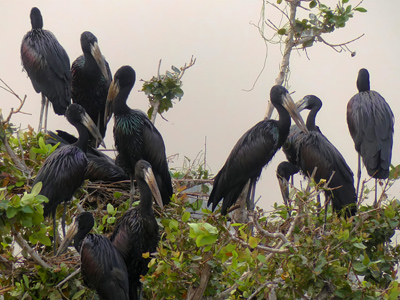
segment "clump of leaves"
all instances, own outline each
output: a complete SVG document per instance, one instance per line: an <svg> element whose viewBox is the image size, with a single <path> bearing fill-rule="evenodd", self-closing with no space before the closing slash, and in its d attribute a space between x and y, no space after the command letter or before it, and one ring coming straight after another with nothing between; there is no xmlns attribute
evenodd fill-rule
<svg viewBox="0 0 400 300"><path fill-rule="evenodd" d="M141 90L145 93L148 98L150 103L150 107L147 113L149 118L154 123L156 114L158 113L161 114L167 111L173 107L173 100L178 100L180 101L184 94L182 88L182 83L181 79L187 69L194 65L195 59L192 58L189 64L179 68L172 66L172 72L167 70L165 74L161 75L158 71L158 76L154 76L148 81L143 80L144 82ZM161 59L160 62L161 65Z"/></svg>

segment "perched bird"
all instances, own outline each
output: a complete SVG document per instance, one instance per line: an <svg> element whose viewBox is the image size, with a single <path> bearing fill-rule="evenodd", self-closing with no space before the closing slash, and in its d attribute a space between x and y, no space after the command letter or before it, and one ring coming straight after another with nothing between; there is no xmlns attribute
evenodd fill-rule
<svg viewBox="0 0 400 300"><path fill-rule="evenodd" d="M297 174L300 170L298 167L291 163L286 161L284 161L279 164L277 168L277 177L281 192L284 203L288 210L289 216L291 215L291 207L289 199L289 180L292 175Z"/></svg>
<svg viewBox="0 0 400 300"><path fill-rule="evenodd" d="M304 123L297 111L295 105L288 92L283 86L273 86L270 92L271 101L279 113L279 120L262 120L246 132L237 142L227 159L223 167L215 177L213 187L208 203L209 207L212 203L212 210L214 210L222 198L223 201L221 213L225 215L230 207L234 204L248 181L250 180L249 194L251 193L254 199L254 193L255 185L261 173L262 169L273 157L285 141L288 135L291 122L290 114L294 120L303 130L307 131ZM252 209L249 201L250 195L247 198L248 208Z"/></svg>
<svg viewBox="0 0 400 300"><path fill-rule="evenodd" d="M59 43L54 35L49 31L43 29L43 20L39 8L33 7L30 14L32 29L24 36L21 46L21 58L23 66L32 82L34 88L37 93L42 93L42 98L39 127L40 132L42 129L42 125L44 108L46 105L45 125L44 127L46 131L47 123L48 100L52 103L54 112L59 115L64 115L68 106L71 102L71 78L69 57L64 49Z"/></svg>
<svg viewBox="0 0 400 300"><path fill-rule="evenodd" d="M109 239L101 235L93 234L88 234L94 225L94 219L92 213L88 212L83 212L77 216L74 222L70 227L66 236L57 253L57 256L64 252L73 240L75 247L81 258L81 272L85 282L90 289L95 289L98 294L100 299L105 300L129 300L129 285L127 268L123 259L119 253L112 244Z"/></svg>
<svg viewBox="0 0 400 300"><path fill-rule="evenodd" d="M88 164L86 152L89 135L88 130L101 141L102 139L98 129L82 107L77 104L71 104L66 111L66 117L71 124L76 128L79 134L79 138L74 144L65 146L57 149L47 158L38 172L34 181L33 185L42 181L42 187L40 194L46 196L49 201L44 204L44 216L48 216L51 212L53 219L54 249L55 252L56 230L56 222L55 218L57 206L64 202L64 210L62 222L63 232L65 236L65 222L66 202L70 200L75 192L83 183Z"/></svg>
<svg viewBox="0 0 400 300"><path fill-rule="evenodd" d="M358 74L357 85L359 92L350 99L347 106L347 120L348 126L351 136L354 141L356 151L358 152L357 194L358 196L359 186L361 175L361 157L369 175L375 179L375 205L377 200L377 191L376 186L377 179L383 179L388 178L391 161L393 141L394 125L394 116L390 107L383 97L378 92L370 90L369 73L366 69L360 69Z"/></svg>
<svg viewBox="0 0 400 300"><path fill-rule="evenodd" d="M71 80L72 98L73 102L81 105L96 124L103 138L104 138L107 125L104 118L106 101L109 87L112 79L112 75L108 64L100 50L96 36L89 31L85 31L81 35L80 41L83 54L76 59L72 64L71 68L72 82ZM89 143L93 147L98 147L95 143L95 139L91 138Z"/></svg>
<svg viewBox="0 0 400 300"><path fill-rule="evenodd" d="M356 195L354 187L354 182L353 173L340 153L332 143L323 135L315 124L315 120L317 113L322 106L321 100L317 97L313 95L306 96L297 104L299 112L304 109L309 109L310 111L306 122L308 133L301 132L297 134L295 141L287 140L292 144L289 146L284 144L283 149L286 155L287 149L291 149L290 154L296 153L294 158L288 158L292 163L297 161L297 165L305 176L311 177L315 168L314 179L317 183L322 179L328 181L331 177L331 181L327 186L333 190L325 192L327 199L331 197L334 210L340 212L347 204L352 206L346 210L347 215L354 215L356 211L355 205L356 201ZM296 133L296 128L292 130Z"/></svg>
<svg viewBox="0 0 400 300"><path fill-rule="evenodd" d="M114 80L111 84L107 98L106 113L106 117L108 120L113 112L114 114L114 127L113 131L114 135L115 145L118 152L118 161L120 164L131 177L131 200L135 191L133 178L135 173L135 166L138 161L142 159L147 161L151 164L163 201L164 206L168 204L173 193L171 178L168 167L163 138L144 112L129 108L126 103L129 94L135 82L136 77L135 72L130 66L123 66L115 73Z"/></svg>
<svg viewBox="0 0 400 300"><path fill-rule="evenodd" d="M88 161L88 167L85 175L85 179L92 181L103 181L114 182L126 180L129 180L129 177L122 168L117 165L114 160L107 155L100 151L95 148L88 146L86 154ZM77 138L66 132L61 130L57 130L57 134L51 131L49 133L49 137L46 142L53 145L60 143L59 147L61 147L75 143L77 140Z"/></svg>
<svg viewBox="0 0 400 300"><path fill-rule="evenodd" d="M162 199L157 184L155 176L152 171L151 165L146 161L140 160L136 163L135 170L135 178L137 182L140 194L140 202L138 206L130 209L118 220L114 231L110 239L115 247L121 254L127 266L129 277L129 291L131 300L141 299L142 286L140 280L140 275L146 275L148 271L148 265L150 258L144 258L142 254L155 252L160 239L159 232L159 228L153 212L153 195L159 207L163 207Z"/></svg>

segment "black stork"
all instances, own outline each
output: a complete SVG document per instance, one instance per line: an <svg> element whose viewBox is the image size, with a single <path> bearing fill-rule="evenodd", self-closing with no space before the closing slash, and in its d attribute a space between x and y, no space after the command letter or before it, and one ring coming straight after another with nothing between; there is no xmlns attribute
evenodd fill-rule
<svg viewBox="0 0 400 300"><path fill-rule="evenodd" d="M287 159L292 163L296 162L304 175L310 177L313 173L315 168L317 168L314 174L314 178L317 183L322 179L331 180L327 186L333 190L324 192L328 200L331 196L334 210L340 212L346 205L353 205L345 211L347 216L354 215L356 211L355 205L356 203L356 195L354 185L353 173L343 157L337 149L321 132L315 124L315 119L318 112L322 106L322 101L317 97L313 95L306 96L297 104L299 112L304 109L309 109L310 111L306 122L308 133L301 132L295 135L296 140L288 140L292 145L284 145L283 149L286 155L287 149L291 149L290 153L291 157ZM297 132L297 128L291 131ZM296 153L294 158L292 153Z"/></svg>
<svg viewBox="0 0 400 300"><path fill-rule="evenodd" d="M64 211L62 221L62 228L65 236L65 222L66 202L71 200L74 193L83 183L88 164L86 153L89 134L88 129L92 135L97 137L99 141L103 141L96 126L80 105L76 104L71 104L66 111L66 117L71 124L76 128L79 134L79 138L74 144L65 146L57 149L47 158L38 172L34 181L33 185L42 181L42 188L40 194L46 196L49 201L44 204L44 216L52 214L53 220L54 250L55 252L56 230L56 210L58 205L64 202Z"/></svg>
<svg viewBox="0 0 400 300"><path fill-rule="evenodd" d="M223 202L221 212L223 215L227 214L227 210L234 204L248 181L250 180L250 185L247 200L247 208L252 209L250 202L250 193L254 200L255 185L261 173L262 169L273 157L285 141L288 135L291 122L290 114L294 120L303 130L307 131L304 123L297 111L294 103L287 90L282 86L275 86L271 88L270 95L271 101L277 110L279 115L279 120L262 120L246 132L237 142L227 159L224 165L215 178L212 191L208 201L209 207L212 203L212 210L214 210L223 197Z"/></svg>
<svg viewBox="0 0 400 300"><path fill-rule="evenodd" d="M287 161L283 161L278 165L277 170L277 177L281 192L284 203L287 208L289 216L291 215L291 206L289 198L289 183L290 177L299 172L300 170L297 166Z"/></svg>
<svg viewBox="0 0 400 300"><path fill-rule="evenodd" d="M72 64L71 68L72 82L71 80L72 101L81 105L96 124L97 125L102 136L104 139L107 124L104 121L105 108L108 91L112 79L112 75L108 63L105 59L100 50L96 36L89 31L85 31L81 35L80 41L83 54L76 59ZM95 140L91 138L89 143L93 147L97 147Z"/></svg>
<svg viewBox="0 0 400 300"><path fill-rule="evenodd" d="M129 285L127 268L123 259L120 254L115 248L109 239L101 235L93 234L89 234L94 225L94 219L92 213L88 212L83 212L76 217L73 223L70 227L64 240L57 252L57 256L64 252L73 240L75 248L80 255L81 261L81 271L84 281L89 288L95 289L101 300L129 300Z"/></svg>
<svg viewBox="0 0 400 300"><path fill-rule="evenodd" d="M160 192L158 188L155 176L152 171L152 166L146 161L140 160L136 163L135 170L135 176L140 194L140 202L138 206L130 209L118 220L114 231L110 239L115 247L121 254L125 261L128 270L130 287L129 288L131 300L141 299L142 287L140 277L147 274L150 258L144 258L142 254L155 252L160 239L159 232L159 227L155 218L153 208L153 195L159 207L163 208L163 204Z"/></svg>
<svg viewBox="0 0 400 300"><path fill-rule="evenodd" d="M52 32L43 29L43 20L39 8L33 7L30 12L30 16L32 28L23 38L21 46L21 58L23 66L29 77L36 92L42 94L41 108L39 126L39 131L42 131L42 125L44 108L46 105L45 122L45 131L47 126L48 101L52 102L54 112L59 115L64 115L68 106L71 102L71 78L69 57Z"/></svg>
<svg viewBox="0 0 400 300"><path fill-rule="evenodd" d="M92 181L99 181L116 182L120 181L129 180L129 177L122 168L117 165L114 160L107 155L95 148L88 146L86 154L88 161L88 167L85 175L85 179ZM49 137L46 142L53 145L60 143L59 147L61 147L75 143L77 140L77 138L67 132L61 130L57 130L57 134L51 131L49 133Z"/></svg>
<svg viewBox="0 0 400 300"><path fill-rule="evenodd" d="M391 161L393 143L394 123L394 116L390 107L383 97L378 92L370 90L369 72L364 68L359 70L357 81L357 87L359 92L350 99L347 106L347 120L348 126L352 139L354 140L355 148L358 154L357 191L358 196L361 173L361 157L369 175L375 179L375 205L377 201L377 179L384 179L388 178Z"/></svg>
<svg viewBox="0 0 400 300"><path fill-rule="evenodd" d="M115 74L113 82L111 83L107 99L106 112L106 117L108 120L113 112L114 114L114 129L113 129L115 145L118 152L118 161L120 164L131 177L131 202L135 191L133 178L135 173L135 166L137 162L142 159L147 161L151 164L163 201L164 206L168 204L173 193L172 185L165 150L165 146L162 136L144 112L134 109L129 108L126 102L129 94L135 82L136 76L135 71L129 66L122 66Z"/></svg>

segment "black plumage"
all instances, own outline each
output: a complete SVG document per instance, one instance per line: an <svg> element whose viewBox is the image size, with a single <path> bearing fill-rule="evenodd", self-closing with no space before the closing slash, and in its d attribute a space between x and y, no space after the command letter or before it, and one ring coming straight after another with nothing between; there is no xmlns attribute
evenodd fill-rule
<svg viewBox="0 0 400 300"><path fill-rule="evenodd" d="M68 106L71 102L71 82L70 63L69 58L66 52L51 32L43 29L43 20L39 8L33 7L30 14L32 29L24 36L21 46L21 58L23 66L31 80L33 87L37 93L42 93L42 104L40 118L39 130L41 130L44 107L46 103L46 118L47 112L48 101L52 102L54 112L59 115L64 115Z"/></svg>
<svg viewBox="0 0 400 300"><path fill-rule="evenodd" d="M81 34L80 42L83 54L76 59L72 64L71 69L72 78L71 85L73 102L81 105L97 125L102 136L104 139L107 124L104 117L106 101L109 87L112 79L112 75L108 63L105 59L100 50L96 36L90 32L86 31ZM94 139L90 139L90 144L93 148L97 146Z"/></svg>
<svg viewBox="0 0 400 300"><path fill-rule="evenodd" d="M289 181L290 177L299 172L300 170L297 166L289 162L285 161L279 164L277 168L277 177L283 199L285 204L288 209L289 215L290 217L291 211L291 207L289 199Z"/></svg>
<svg viewBox="0 0 400 300"><path fill-rule="evenodd" d="M279 120L264 120L259 122L245 133L238 141L232 150L224 165L214 179L213 189L209 198L208 205L212 205L213 211L222 198L223 201L221 213L226 214L228 209L234 204L248 181L250 180L249 195L251 191L254 197L254 188L263 168L272 158L285 141L288 135L291 122L290 116L306 130L304 123L298 114L294 104L287 90L281 86L274 86L271 90L270 95L271 101L279 113Z"/></svg>
<svg viewBox="0 0 400 300"><path fill-rule="evenodd" d="M133 179L135 172L135 166L137 162L142 159L148 161L151 165L163 200L163 204L167 205L170 201L173 191L166 155L164 142L162 136L143 111L128 108L126 103L128 96L135 82L136 77L135 72L130 66L123 66L115 73L114 80L110 87L107 99L106 116L108 119L113 111L114 115L114 127L113 131L114 135L115 145L118 152L118 162L131 177L132 183L132 193L134 190Z"/></svg>
<svg viewBox="0 0 400 300"><path fill-rule="evenodd" d="M322 106L321 100L317 96L310 95L304 97L299 105L299 111L306 109L310 109L306 124L309 131L308 133L301 132L296 135L296 140L290 141L291 145L284 145L283 148L286 155L287 149L291 149L290 155L297 154L289 160L292 162L297 162L297 166L301 169L304 175L310 177L313 173L315 168L317 168L314 175L314 180L318 183L321 179L328 180L331 178L333 172L335 172L328 186L333 190L324 192L328 198L331 196L334 210L339 212L347 205L352 205L347 214L352 216L356 211L355 207L356 199L356 195L354 187L354 182L353 173L343 157L333 144L323 135L315 124L315 120L317 113Z"/></svg>
<svg viewBox="0 0 400 300"><path fill-rule="evenodd" d="M393 143L394 123L394 116L390 107L383 97L378 92L370 90L369 72L365 69L360 69L358 74L357 85L359 92L350 99L347 106L347 120L348 126L352 139L354 140L355 148L359 155L358 174L358 187L361 175L360 160L360 155L370 177L377 179L383 179L388 178L391 161Z"/></svg>
<svg viewBox="0 0 400 300"><path fill-rule="evenodd" d="M96 290L101 300L129 300L129 285L127 268L123 259L120 254L115 248L109 239L101 235L93 234L88 234L94 225L94 220L93 215L89 212L84 212L77 216L74 222L70 227L66 236L58 251L57 256L64 252L70 243L74 240L74 246L81 257L81 272L85 282L89 288Z"/></svg>
<svg viewBox="0 0 400 300"><path fill-rule="evenodd" d="M88 129L101 141L101 137L95 125L90 118L85 112L83 108L77 104L71 104L66 111L66 117L71 124L76 127L79 134L79 138L74 144L65 146L57 149L47 158L38 172L34 181L33 185L42 181L42 188L40 193L48 198L48 202L44 204L44 215L46 216L51 213L53 217L53 230L55 238L56 225L55 217L57 206L62 203L66 206L66 202L70 200L77 189L82 185L87 167L88 163L86 155L87 144L89 135ZM64 232L65 224L65 207L62 225ZM55 246L55 239L54 240L54 248Z"/></svg>
<svg viewBox="0 0 400 300"><path fill-rule="evenodd" d="M122 168L116 165L115 161L105 154L95 148L88 146L86 154L88 161L88 167L85 174L85 179L92 181L103 181L114 182L126 180L129 180L129 177ZM66 132L61 130L57 130L57 134L51 131L49 133L50 137L47 139L47 143L54 145L60 143L59 147L61 147L75 143L77 140L77 138Z"/></svg>
<svg viewBox="0 0 400 300"><path fill-rule="evenodd" d="M138 185L140 196L140 202L138 206L130 209L118 220L114 231L110 239L115 247L121 254L124 259L128 269L130 288L130 300L140 299L142 289L140 279L140 275L146 275L148 271L148 265L150 258L144 258L143 254L148 252L151 253L155 252L160 239L159 232L159 228L153 212L153 196L160 207L163 207L161 196L150 164L144 160L140 160L136 163L135 172L135 179Z"/></svg>

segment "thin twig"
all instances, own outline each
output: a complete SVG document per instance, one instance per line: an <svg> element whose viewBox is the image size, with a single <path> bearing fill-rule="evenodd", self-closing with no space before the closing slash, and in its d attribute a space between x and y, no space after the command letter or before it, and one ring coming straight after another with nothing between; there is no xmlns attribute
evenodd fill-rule
<svg viewBox="0 0 400 300"><path fill-rule="evenodd" d="M56 288L58 288L62 286L62 285L73 277L81 271L81 268L80 267L72 273L59 283L56 286Z"/></svg>

